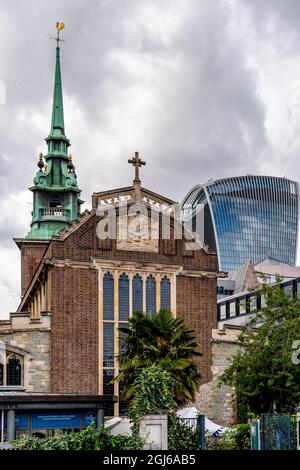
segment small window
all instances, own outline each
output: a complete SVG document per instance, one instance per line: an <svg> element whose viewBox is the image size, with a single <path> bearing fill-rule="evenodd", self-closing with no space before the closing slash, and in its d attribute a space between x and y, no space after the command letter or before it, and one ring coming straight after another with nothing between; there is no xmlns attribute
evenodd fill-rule
<svg viewBox="0 0 300 470"><path fill-rule="evenodd" d="M14 355L12 355L8 357L7 362L7 385L10 386L20 386L21 384L21 371L22 373L21 361L19 358Z"/></svg>
<svg viewBox="0 0 300 470"><path fill-rule="evenodd" d="M22 386L23 378L23 357L13 353L6 352L4 359L0 364L0 386Z"/></svg>
<svg viewBox="0 0 300 470"><path fill-rule="evenodd" d="M50 201L49 204L50 208L61 208L62 206L61 202L59 201Z"/></svg>

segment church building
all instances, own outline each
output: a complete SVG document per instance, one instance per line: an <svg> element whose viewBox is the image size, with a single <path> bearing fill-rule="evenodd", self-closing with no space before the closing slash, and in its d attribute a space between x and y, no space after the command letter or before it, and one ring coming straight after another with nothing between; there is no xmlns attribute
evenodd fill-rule
<svg viewBox="0 0 300 470"><path fill-rule="evenodd" d="M28 392L45 393L120 396L119 384L110 382L118 372L117 356L121 347L118 328L126 324L133 311L141 311L150 315L162 308L170 309L175 316L183 317L187 325L194 330L202 356L197 359L202 383L211 382L212 350L212 330L217 327L217 287L218 267L216 254L207 247L191 242L184 230L178 224L175 201L141 186L140 171L144 164L137 152L129 162L135 170L133 184L120 188L97 191L92 194L92 209L83 211L74 163L68 151L70 144L65 131L59 41L57 45L51 129L47 139L47 154L38 158L38 169L30 189L33 194L32 222L27 235L23 238L15 238L21 257L21 300L16 312L10 314L9 320L0 320L0 390L14 388ZM105 411L107 416L118 415L124 411L124 404L120 400Z"/></svg>

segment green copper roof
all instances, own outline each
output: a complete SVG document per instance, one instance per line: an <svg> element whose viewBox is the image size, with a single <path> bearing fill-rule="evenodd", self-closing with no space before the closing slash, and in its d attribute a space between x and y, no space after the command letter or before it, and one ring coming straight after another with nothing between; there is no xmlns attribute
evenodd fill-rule
<svg viewBox="0 0 300 470"><path fill-rule="evenodd" d="M38 170L34 178L34 184L30 189L34 194L31 227L26 239L47 240L59 234L60 230L69 226L71 222L79 218L80 214L80 207L83 202L80 198L80 190L77 184L77 177L75 171L75 167L72 161L72 156L68 154L69 141L65 135L64 126L63 97L60 64L60 48L56 47L56 58L54 88L52 110L51 129L50 133L46 140L48 147L48 151L47 155L40 154L38 162Z"/></svg>
<svg viewBox="0 0 300 470"><path fill-rule="evenodd" d="M62 134L64 135L64 117L63 104L62 85L60 63L60 49L58 46L56 49L56 60L55 75L54 86L53 101L52 114L51 129L51 133L53 133L55 129L61 129Z"/></svg>

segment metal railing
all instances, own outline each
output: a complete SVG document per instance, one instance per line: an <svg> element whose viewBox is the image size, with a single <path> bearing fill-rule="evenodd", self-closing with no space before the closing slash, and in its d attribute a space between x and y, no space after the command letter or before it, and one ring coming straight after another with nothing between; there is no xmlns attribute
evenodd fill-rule
<svg viewBox="0 0 300 470"><path fill-rule="evenodd" d="M66 217L68 213L68 210L64 209L61 207L57 207L53 208L44 208L40 209L40 215L43 217L48 217L48 216L61 218L62 217Z"/></svg>
<svg viewBox="0 0 300 470"><path fill-rule="evenodd" d="M222 321L247 315L253 314L259 311L264 307L266 302L263 293L255 291L251 291L253 292L237 294L218 300L217 311L217 320ZM300 297L300 278L296 278L290 280L281 282L281 286L284 291L295 299Z"/></svg>

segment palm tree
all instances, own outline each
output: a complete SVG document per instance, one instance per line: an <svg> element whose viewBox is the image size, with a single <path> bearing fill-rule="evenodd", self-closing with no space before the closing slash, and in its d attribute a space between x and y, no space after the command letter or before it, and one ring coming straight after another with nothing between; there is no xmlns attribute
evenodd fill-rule
<svg viewBox="0 0 300 470"><path fill-rule="evenodd" d="M119 375L113 380L123 382L123 398L131 401L134 391L133 383L139 372L143 369L153 365L159 366L170 374L174 381L175 400L179 406L189 401L193 401L200 377L197 367L193 360L195 356L199 356L202 354L196 351L197 345L195 340L194 331L187 328L182 318L174 318L171 312L167 310L161 310L156 314L147 316L139 312L134 312L129 321L128 328L120 328L121 352L119 356Z"/></svg>

